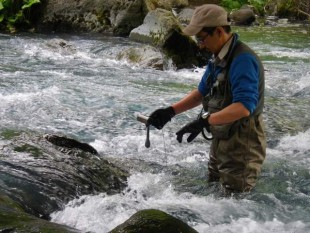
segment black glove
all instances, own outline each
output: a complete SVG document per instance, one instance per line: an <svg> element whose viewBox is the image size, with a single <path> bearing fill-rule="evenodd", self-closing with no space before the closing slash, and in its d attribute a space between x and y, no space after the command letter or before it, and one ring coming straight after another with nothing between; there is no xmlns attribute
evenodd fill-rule
<svg viewBox="0 0 310 233"><path fill-rule="evenodd" d="M158 129L162 129L166 123L172 119L175 115L175 112L171 105L170 107L158 109L156 110L150 115L148 120L147 121L147 125L152 125Z"/></svg>
<svg viewBox="0 0 310 233"><path fill-rule="evenodd" d="M198 135L200 133L204 130L202 129L205 128L209 131L209 125L208 121L203 119L200 116L200 118L191 122L186 125L176 133L178 142L181 143L182 141L183 135L187 133L191 133L190 134L187 139L187 142L190 142L194 140Z"/></svg>

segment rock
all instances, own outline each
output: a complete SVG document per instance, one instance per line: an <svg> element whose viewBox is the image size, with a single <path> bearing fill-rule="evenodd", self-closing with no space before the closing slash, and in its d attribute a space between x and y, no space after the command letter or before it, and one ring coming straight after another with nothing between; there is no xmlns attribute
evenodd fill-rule
<svg viewBox="0 0 310 233"><path fill-rule="evenodd" d="M234 24L237 25L250 25L256 20L255 15L252 9L248 7L244 7L238 10L233 11L230 13L230 17Z"/></svg>
<svg viewBox="0 0 310 233"><path fill-rule="evenodd" d="M43 16L38 20L36 29L39 31L49 31L64 32L77 31L100 32L109 32L118 35L128 35L131 30L142 23L146 13L143 9L143 0L135 0L131 1L125 0L78 0L80 1L72 0L47 0L45 4L43 4Z"/></svg>
<svg viewBox="0 0 310 233"><path fill-rule="evenodd" d="M49 39L46 43L46 46L54 52L61 53L59 54L66 55L71 55L76 53L76 49L73 45L66 41L62 39L55 38L50 40Z"/></svg>
<svg viewBox="0 0 310 233"><path fill-rule="evenodd" d="M77 233L81 231L61 225L44 220L31 215L26 213L19 205L7 196L0 193L0 233L27 232L46 232L69 233Z"/></svg>
<svg viewBox="0 0 310 233"><path fill-rule="evenodd" d="M278 24L284 25L288 24L288 19L284 18L282 18L278 20Z"/></svg>
<svg viewBox="0 0 310 233"><path fill-rule="evenodd" d="M117 1L113 0L114 4L111 4L111 8L109 20L110 20L112 28L113 28L113 32L115 35L124 36L128 36L131 30L136 27L140 25L141 25L146 14L147 13L143 10L143 1L141 0L135 0L131 1L125 0L119 0ZM106 11L108 10L110 9L106 9Z"/></svg>
<svg viewBox="0 0 310 233"><path fill-rule="evenodd" d="M117 55L117 59L121 60L125 60L131 64L134 65L144 68L149 67L154 68L159 70L163 70L164 68L164 60L162 55L160 51L152 46L146 45L138 48L130 48L121 52Z"/></svg>
<svg viewBox="0 0 310 233"><path fill-rule="evenodd" d="M186 233L198 233L198 232L180 220L162 211L154 209L143 210L139 211L122 224L117 227L108 233L160 233L181 233L179 232Z"/></svg>
<svg viewBox="0 0 310 233"><path fill-rule="evenodd" d="M160 48L163 52L165 56L172 59L173 63L178 69L185 68L191 68L194 66L198 66L205 65L210 56L209 54L199 57L199 49L196 43L189 37L182 34L181 30L181 26L179 22L172 12L162 9L157 9L152 11L146 16L142 25L132 30L129 37L133 40L149 44Z"/></svg>
<svg viewBox="0 0 310 233"><path fill-rule="evenodd" d="M94 1L88 0L82 0L78 1L72 0L47 0L43 5L43 15L39 20L37 24L37 30L42 31L69 32L67 31L96 31L94 32L104 31L108 27L110 22L105 22L104 11L100 12L100 8L98 8L99 0Z"/></svg>
<svg viewBox="0 0 310 233"><path fill-rule="evenodd" d="M189 24L191 19L194 12L194 9L186 8L183 9L179 12L177 16L179 20L182 25L187 25Z"/></svg>
<svg viewBox="0 0 310 233"><path fill-rule="evenodd" d="M132 30L129 35L130 39L141 42L151 44L157 46L163 46L167 38L171 35L172 31L176 29L180 29L180 25L171 11L166 10L158 8L158 9L154 10L147 14L142 25Z"/></svg>
<svg viewBox="0 0 310 233"><path fill-rule="evenodd" d="M70 148L71 149L75 149L73 148L79 149L85 152L88 152L95 155L98 155L98 152L91 146L86 143L82 143L74 139L71 139L69 138L56 135L44 135L44 138L48 141L57 146L62 147Z"/></svg>
<svg viewBox="0 0 310 233"><path fill-rule="evenodd" d="M126 186L127 172L116 166L99 156L95 149L88 145L66 137L55 135L49 135L43 136L34 132L18 132L10 130L5 130L0 133L0 139L2 144L0 156L0 180L0 189L9 197L21 205L26 212L35 216L48 219L50 214L59 209L69 201L82 195L92 194L102 192L109 194L113 194L121 192Z"/></svg>

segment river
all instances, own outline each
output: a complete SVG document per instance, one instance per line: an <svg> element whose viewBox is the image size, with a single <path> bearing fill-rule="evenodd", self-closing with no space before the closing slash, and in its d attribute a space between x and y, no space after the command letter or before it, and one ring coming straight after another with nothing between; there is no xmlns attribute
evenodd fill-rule
<svg viewBox="0 0 310 233"><path fill-rule="evenodd" d="M102 35L42 34L22 34L12 35L0 34L0 122L1 128L26 129L44 133L60 133L90 144L104 157L112 160L130 170L131 174L128 180L128 188L120 194L110 195L104 194L82 196L68 203L64 209L51 214L52 221L70 226L85 232L105 233L122 223L138 210L150 208L160 209L181 219L201 233L212 232L276 233L291 232L299 233L310 232L310 118L309 114L310 98L310 27L303 25L291 25L283 27L265 27L235 28L241 39L251 46L262 58L266 72L265 118L268 140L267 157L263 167L262 174L254 191L243 199L229 198L218 198L206 184L209 144L201 136L192 143L178 143L174 134L177 130L196 116L200 109L195 109L176 117L162 130L152 129L150 133L151 147L145 148L146 131L144 126L136 120L136 113L149 114L158 107L168 106L196 87L203 73L203 68L176 70L171 69L163 71L141 68L116 59L118 53L127 48L140 45L125 38L111 37ZM55 39L64 39L69 46L62 48L53 45Z"/></svg>

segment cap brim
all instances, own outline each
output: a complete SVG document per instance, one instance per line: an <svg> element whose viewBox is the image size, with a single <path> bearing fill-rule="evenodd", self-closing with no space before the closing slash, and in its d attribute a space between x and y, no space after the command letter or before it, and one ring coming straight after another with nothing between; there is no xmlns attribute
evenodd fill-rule
<svg viewBox="0 0 310 233"><path fill-rule="evenodd" d="M187 27L183 29L183 33L186 35L191 36L193 36L197 34L201 31L203 27L199 27L192 25L188 25Z"/></svg>

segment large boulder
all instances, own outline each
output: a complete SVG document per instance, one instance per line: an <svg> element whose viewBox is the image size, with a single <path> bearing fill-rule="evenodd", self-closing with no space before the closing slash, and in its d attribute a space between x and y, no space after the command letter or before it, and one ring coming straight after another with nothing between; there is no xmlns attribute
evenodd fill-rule
<svg viewBox="0 0 310 233"><path fill-rule="evenodd" d="M187 25L189 24L191 19L194 12L194 9L189 8L185 8L181 10L177 15L177 17L182 25Z"/></svg>
<svg viewBox="0 0 310 233"><path fill-rule="evenodd" d="M20 204L26 212L35 216L47 219L51 213L62 208L67 202L82 195L92 194L102 192L113 194L121 192L127 185L126 181L129 174L125 171L102 158L93 147L85 143L59 135L43 135L33 132L18 132L10 130L5 130L0 133L1 148L0 159L0 190L13 200Z"/></svg>
<svg viewBox="0 0 310 233"><path fill-rule="evenodd" d="M129 37L133 40L145 43L148 43L153 45L162 47L167 39L176 30L180 31L181 26L176 18L171 11L166 10L164 9L158 8L148 13L143 22L143 24L136 28L131 31Z"/></svg>
<svg viewBox="0 0 310 233"><path fill-rule="evenodd" d="M43 6L43 14L37 25L37 29L41 31L54 31L58 32L65 31L65 32L74 31L110 32L119 35L128 35L131 30L141 24L146 13L141 9L144 9L143 0L135 0L131 1L127 0L78 0L80 1L72 0L46 0L46 2Z"/></svg>
<svg viewBox="0 0 310 233"><path fill-rule="evenodd" d="M173 13L169 11L159 8L148 13L144 20L142 25L132 30L130 34L130 39L144 43L150 44L154 46L158 47L163 51L164 55L172 59L173 62L177 69L184 68L190 68L194 66L200 66L206 64L206 60L209 59L209 55L204 54L200 56L200 52L198 47L195 41L191 37L185 36L182 32L182 27L180 23Z"/></svg>
<svg viewBox="0 0 310 233"><path fill-rule="evenodd" d="M174 8L181 8L188 5L188 0L106 0L46 0L45 2L39 11L43 11L42 17L38 20L37 29L40 31L54 31L59 32L66 31L80 31L103 32L113 33L114 35L127 36L132 29L140 25L148 12L160 8L170 10Z"/></svg>
<svg viewBox="0 0 310 233"><path fill-rule="evenodd" d="M180 220L162 211L154 209L143 210L139 211L122 224L115 228L109 233L182 233L198 233L198 232Z"/></svg>
<svg viewBox="0 0 310 233"><path fill-rule="evenodd" d="M0 193L0 232L2 233L25 232L29 233L34 232L42 232L73 233L77 233L81 231L61 225L54 223L48 221L31 215L27 213L22 209L20 205L5 195Z"/></svg>
<svg viewBox="0 0 310 233"><path fill-rule="evenodd" d="M230 18L235 25L243 25L247 26L252 24L256 19L254 12L249 6L245 5L240 8L242 9L232 11L230 14Z"/></svg>

